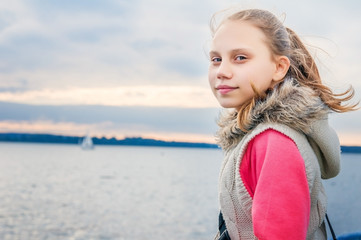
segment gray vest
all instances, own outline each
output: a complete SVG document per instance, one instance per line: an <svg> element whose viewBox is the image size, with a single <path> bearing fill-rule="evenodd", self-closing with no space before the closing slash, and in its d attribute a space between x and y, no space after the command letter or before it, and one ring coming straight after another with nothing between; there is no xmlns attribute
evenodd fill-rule
<svg viewBox="0 0 361 240"><path fill-rule="evenodd" d="M220 206L226 225L227 229L232 240L243 239L241 240L258 239L254 236L252 218L251 214L253 201L242 181L239 170L242 159L248 144L256 135L270 128L280 132L291 138L296 144L305 162L306 172L310 194L311 204L310 220L307 232L307 239L319 239L326 240L326 235L325 228L323 221L326 212L327 200L325 192L321 180L321 172L317 156L311 145L305 135L285 125L269 123L264 123L259 125L253 130L243 137L239 144L227 152L225 154L221 169L219 183L219 196Z"/></svg>

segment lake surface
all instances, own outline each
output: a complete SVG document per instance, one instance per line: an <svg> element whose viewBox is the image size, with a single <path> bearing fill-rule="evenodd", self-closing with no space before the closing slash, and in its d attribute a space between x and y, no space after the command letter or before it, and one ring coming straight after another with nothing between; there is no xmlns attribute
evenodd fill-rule
<svg viewBox="0 0 361 240"><path fill-rule="evenodd" d="M217 226L218 208L217 191L218 173L222 158L222 151L215 149L165 148L149 147L96 146L95 150L83 151L77 145L5 143L0 143L0 239L137 239L141 240L154 239L213 239ZM337 235L349 232L361 231L360 209L361 186L361 154L344 154L342 158L342 172L338 177L324 182L329 196L329 215Z"/></svg>

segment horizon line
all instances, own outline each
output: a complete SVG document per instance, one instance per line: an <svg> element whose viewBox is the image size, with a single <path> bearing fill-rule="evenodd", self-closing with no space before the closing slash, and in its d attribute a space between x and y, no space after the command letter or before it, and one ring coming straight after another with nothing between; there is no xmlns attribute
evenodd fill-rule
<svg viewBox="0 0 361 240"><path fill-rule="evenodd" d="M186 141L182 140L170 140L158 139L153 137L133 136L126 136L123 138L112 137L100 136L102 137L96 136L91 136L92 139L99 139L99 140L104 138L108 140L114 139L118 141L135 139L150 140L167 143L180 143L201 144L205 144L218 146L216 143L206 142ZM29 135L45 135L63 137L73 137L81 139L85 137L87 135L68 135L49 133L38 133L18 132L0 132L0 135L13 134L22 135L20 134ZM357 147L361 148L361 145L346 145L340 144L341 147Z"/></svg>

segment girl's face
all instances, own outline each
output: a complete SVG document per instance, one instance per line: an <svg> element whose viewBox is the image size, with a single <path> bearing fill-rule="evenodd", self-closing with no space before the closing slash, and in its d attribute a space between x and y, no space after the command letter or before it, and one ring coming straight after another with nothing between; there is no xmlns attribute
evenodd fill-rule
<svg viewBox="0 0 361 240"><path fill-rule="evenodd" d="M277 64L272 55L266 43L266 37L262 31L248 22L242 21L234 21L228 20L219 27L215 34L211 45L209 74L208 75L210 85L215 96L223 108L234 108L238 109L247 101L254 97L255 93L251 86L251 82L259 93L264 92L269 88L272 87L277 83L274 79L277 72Z"/></svg>

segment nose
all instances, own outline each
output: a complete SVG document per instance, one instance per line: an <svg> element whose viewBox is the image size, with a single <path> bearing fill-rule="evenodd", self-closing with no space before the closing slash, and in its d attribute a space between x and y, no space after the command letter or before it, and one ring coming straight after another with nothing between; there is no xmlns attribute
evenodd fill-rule
<svg viewBox="0 0 361 240"><path fill-rule="evenodd" d="M230 63L226 62L227 61L222 61L218 68L217 73L217 78L222 80L225 79L231 79L233 76L233 74Z"/></svg>

